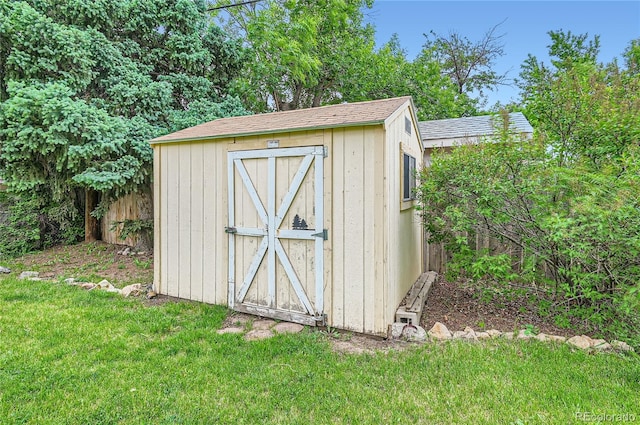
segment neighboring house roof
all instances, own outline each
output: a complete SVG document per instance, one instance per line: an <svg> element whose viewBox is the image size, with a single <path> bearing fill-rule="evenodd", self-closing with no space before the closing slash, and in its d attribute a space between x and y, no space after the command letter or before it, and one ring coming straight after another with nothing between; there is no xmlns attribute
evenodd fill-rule
<svg viewBox="0 0 640 425"><path fill-rule="evenodd" d="M496 129L501 127L500 119L500 115L487 115L481 116L425 121L419 122L419 126L423 141L425 142L425 147L443 146L443 143L429 143L429 141L452 139L472 138L484 136L490 136L496 134ZM509 125L514 133L518 133L533 134L533 128L521 112L509 113Z"/></svg>
<svg viewBox="0 0 640 425"><path fill-rule="evenodd" d="M276 133L287 131L294 131L340 127L382 124L388 118L397 110L408 102L412 102L411 97L402 97L355 103L348 103L311 108L236 117L222 118L153 139L151 143L194 140Z"/></svg>

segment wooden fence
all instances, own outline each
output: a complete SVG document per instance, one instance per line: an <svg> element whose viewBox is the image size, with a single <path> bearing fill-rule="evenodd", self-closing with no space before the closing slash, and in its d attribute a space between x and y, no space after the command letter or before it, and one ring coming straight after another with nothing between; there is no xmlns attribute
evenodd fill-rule
<svg viewBox="0 0 640 425"><path fill-rule="evenodd" d="M101 218L101 226L102 240L110 244L127 245L132 247L136 246L139 238L135 235L131 235L125 239L120 238L120 231L122 226L117 226L115 230L111 230L115 223L128 219L132 220L140 218L140 210L138 201L139 195L132 193L119 199L110 205L109 209L105 215Z"/></svg>
<svg viewBox="0 0 640 425"><path fill-rule="evenodd" d="M476 234L474 246L471 247L477 251L485 249L489 251L492 255L497 255L505 253L510 255L522 265L524 260L522 248L512 243L501 241L495 237L491 237L488 229L481 229ZM424 238L425 242L423 254L423 265L425 271L434 271L443 275L446 271L447 262L451 260L452 256L446 249L443 243L430 243L426 242L429 237L425 234Z"/></svg>

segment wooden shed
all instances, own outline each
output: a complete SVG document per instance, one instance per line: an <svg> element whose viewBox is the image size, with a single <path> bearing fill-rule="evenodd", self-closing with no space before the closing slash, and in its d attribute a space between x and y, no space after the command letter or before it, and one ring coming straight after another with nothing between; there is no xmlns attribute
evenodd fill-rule
<svg viewBox="0 0 640 425"><path fill-rule="evenodd" d="M311 325L323 325L383 336L405 294L422 272L423 231L413 205L414 170L422 164L423 150L412 99L404 97L375 101L220 119L151 140L154 152L155 267L154 288L160 294L230 306L233 310Z"/></svg>

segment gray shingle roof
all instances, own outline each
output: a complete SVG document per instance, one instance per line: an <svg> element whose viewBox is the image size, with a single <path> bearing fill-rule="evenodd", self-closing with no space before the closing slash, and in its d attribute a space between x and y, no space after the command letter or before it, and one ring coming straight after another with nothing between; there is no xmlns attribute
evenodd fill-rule
<svg viewBox="0 0 640 425"><path fill-rule="evenodd" d="M382 123L402 106L411 101L410 97L393 98L355 103L348 103L305 109L226 118L222 118L185 129L153 139L151 143L192 140L262 134L300 130L317 129L348 126L353 125L370 125Z"/></svg>
<svg viewBox="0 0 640 425"><path fill-rule="evenodd" d="M422 137L422 140L447 139L480 136L486 136L495 134L496 129L496 125L500 125L499 116L487 115L481 116L425 121L419 122L419 126ZM521 112L509 113L509 123L514 133L533 133L533 128Z"/></svg>

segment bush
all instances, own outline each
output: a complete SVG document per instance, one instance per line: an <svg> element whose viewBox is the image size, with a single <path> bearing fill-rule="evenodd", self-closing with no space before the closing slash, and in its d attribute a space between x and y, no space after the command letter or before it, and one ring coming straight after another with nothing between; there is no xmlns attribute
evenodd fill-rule
<svg viewBox="0 0 640 425"><path fill-rule="evenodd" d="M637 148L629 147L624 155L605 167L594 169L578 161L570 165L559 165L544 143L507 138L497 143L462 146L450 153L434 155L431 167L422 171L418 194L422 216L431 241L444 241L453 261L447 264L449 277L464 277L479 282L517 283L521 285L546 286L553 293L555 312L582 319L596 328L616 332L618 337L629 339L638 323L640 268L640 158ZM475 234L488 233L493 238L518 249L518 256L476 249Z"/></svg>
<svg viewBox="0 0 640 425"><path fill-rule="evenodd" d="M59 243L73 243L78 241L84 232L82 217L78 215L71 202L47 205L41 196L35 192L18 195L4 192L0 192L0 204L4 205L8 212L6 220L0 228L0 258L5 257L10 258L20 256L32 251L46 248Z"/></svg>

